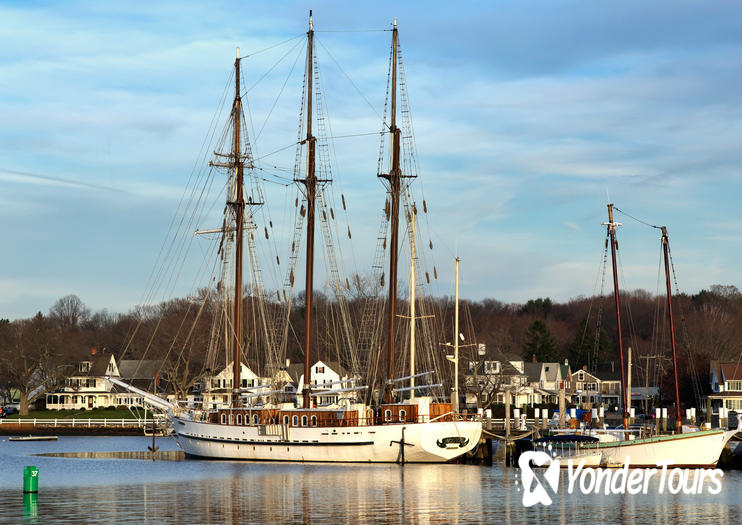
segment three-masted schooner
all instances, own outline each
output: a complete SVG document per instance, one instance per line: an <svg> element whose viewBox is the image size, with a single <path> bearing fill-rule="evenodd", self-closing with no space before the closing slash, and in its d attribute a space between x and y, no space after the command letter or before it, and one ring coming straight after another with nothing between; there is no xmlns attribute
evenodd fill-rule
<svg viewBox="0 0 742 525"><path fill-rule="evenodd" d="M375 404L370 395L365 402L355 399L329 406L315 406L316 395L309 379L312 353L315 202L319 180L315 169L316 141L312 127L313 23L310 11L305 81L306 132L301 142L307 147L306 170L302 177L294 179L303 190L305 200L306 248L306 267L304 371L300 398L258 406L246 403L240 376L243 358L242 293L243 288L242 261L245 206L244 186L243 175L246 155L241 150L241 118L242 110L239 51L235 63L235 92L232 111L233 138L230 153L219 156L226 161L219 164L231 170L233 187L226 202L234 222L223 227L234 233L234 295L231 325L233 376L230 406L216 409L188 410L163 402L159 406L167 411L179 444L188 456L230 459L341 462L446 462L465 454L479 445L482 429L481 420L476 416L465 416L452 409L452 403L438 402L426 395L414 395L415 390L425 388L414 384L414 363L410 376L393 380L395 357L395 303L397 296L398 234L402 181L405 176L400 166L401 131L396 124L396 94L398 33L396 19L393 28L391 75L391 167L388 174L379 175L388 182L391 225L389 279L388 366L382 399ZM412 394L406 399L395 399L393 385L400 380L410 380ZM414 292L414 270L410 289ZM327 395L329 386L321 388ZM414 328L414 308L411 321Z"/></svg>

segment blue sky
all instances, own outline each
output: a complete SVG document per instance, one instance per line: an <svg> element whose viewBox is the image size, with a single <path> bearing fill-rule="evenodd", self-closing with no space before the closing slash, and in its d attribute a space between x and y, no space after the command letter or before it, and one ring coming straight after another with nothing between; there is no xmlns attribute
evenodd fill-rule
<svg viewBox="0 0 742 525"><path fill-rule="evenodd" d="M603 243L607 200L650 223L668 225L680 289L692 293L715 283L741 285L737 270L742 236L737 201L742 184L742 6L732 2L471 2L467 3L381 2L360 6L330 2L126 2L2 2L0 13L0 316L14 319L47 311L57 298L75 292L90 308L124 312L138 304L230 73L236 45L247 55L306 32L307 11L312 7L330 116L335 135L378 132L386 79L389 32L322 33L318 31L384 29L398 16L428 218L439 280L432 294L452 294L454 255L462 257L462 295L474 299L490 297L513 303L547 295L558 301L594 293ZM378 137L336 140L336 189L349 199L353 245L343 252L350 272L369 272L384 190L375 177ZM295 53L247 95L256 131L270 114L266 128L255 141L256 152L265 154L295 141L298 85L288 85L279 105L269 111ZM657 232L619 215L621 256L626 287L657 291L659 244ZM291 47L291 42L244 62L249 86ZM280 223L293 196L271 204L271 215ZM294 150L274 161L290 168ZM183 296L191 289L187 279L172 291ZM374 111L346 79L347 73Z"/></svg>

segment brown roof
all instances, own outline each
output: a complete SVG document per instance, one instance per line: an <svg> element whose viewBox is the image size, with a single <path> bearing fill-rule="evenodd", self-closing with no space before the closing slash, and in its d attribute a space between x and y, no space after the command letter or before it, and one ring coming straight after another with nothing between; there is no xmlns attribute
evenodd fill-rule
<svg viewBox="0 0 742 525"><path fill-rule="evenodd" d="M738 363L721 363L720 365L722 376L724 381L736 380L742 380L742 363L736 362Z"/></svg>

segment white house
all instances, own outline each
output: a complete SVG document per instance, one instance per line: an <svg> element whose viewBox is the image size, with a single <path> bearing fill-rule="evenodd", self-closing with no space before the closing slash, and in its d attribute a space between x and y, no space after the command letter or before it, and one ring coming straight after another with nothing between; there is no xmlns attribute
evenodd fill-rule
<svg viewBox="0 0 742 525"><path fill-rule="evenodd" d="M188 406L194 406L201 401L203 408L215 409L229 406L231 399L233 387L233 363L231 362L216 375L209 375L204 377L200 400L196 394L189 395ZM247 405L253 405L263 401L263 396L257 395L263 392L267 392L269 388L260 388L260 385L267 384L269 380L263 380L243 363L240 364L240 375L241 389L247 394Z"/></svg>
<svg viewBox="0 0 742 525"><path fill-rule="evenodd" d="M310 367L310 371L312 390L316 393L327 391L340 390L352 387L351 376L338 361L329 362L319 361ZM357 392L351 391L316 396L316 402L318 406L336 404L342 399L355 400Z"/></svg>
<svg viewBox="0 0 742 525"><path fill-rule="evenodd" d="M120 377L120 373L114 356L110 354L100 355L94 352L88 359L79 362L74 373L67 378L63 387L56 392L46 393L46 408L52 410L82 410L122 406L133 407L143 407L143 399L139 396L126 392L118 392L105 376Z"/></svg>
<svg viewBox="0 0 742 525"><path fill-rule="evenodd" d="M708 397L711 403L712 412L716 412L721 407L739 412L742 412L742 363L737 362L723 363L716 361L711 361L710 366L710 379L711 393Z"/></svg>

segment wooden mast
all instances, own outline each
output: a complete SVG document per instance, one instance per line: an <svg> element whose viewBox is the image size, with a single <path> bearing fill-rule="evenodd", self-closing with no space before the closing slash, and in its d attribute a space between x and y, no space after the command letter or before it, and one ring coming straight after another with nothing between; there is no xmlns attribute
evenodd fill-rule
<svg viewBox="0 0 742 525"><path fill-rule="evenodd" d="M620 311L619 289L616 258L617 243L615 233L615 228L621 224L613 221L613 204L608 204L608 215L609 221L603 224L607 226L608 233L610 238L612 261L614 288L614 293L616 310L617 328L621 377L621 388L622 398L623 420L624 427L628 432L629 424L629 420L627 404L626 379L624 365L624 358L622 334Z"/></svg>
<svg viewBox="0 0 742 525"><path fill-rule="evenodd" d="M244 166L241 155L241 117L242 111L240 89L240 63L239 48L237 48L237 56L235 62L235 97L233 107L233 113L234 139L232 156L235 169L235 193L233 197L233 201L229 203L233 208L235 216L235 229L236 233L235 246L235 276L234 317L233 321L234 331L233 344L234 348L233 363L233 374L232 407L240 406L240 388L241 384L240 377L242 330L242 270L244 214L245 204L243 192L244 185L243 178Z"/></svg>
<svg viewBox="0 0 742 525"><path fill-rule="evenodd" d="M307 237L306 260L305 321L305 346L303 397L303 408L310 408L310 390L311 380L310 372L312 321L313 277L315 203L316 186L317 180L315 174L315 138L312 134L312 114L313 46L313 24L312 13L310 9L307 51L306 73L307 77L307 104L306 108L307 114L307 131L305 141L307 145L307 167L306 178L300 181L305 185L307 205Z"/></svg>
<svg viewBox="0 0 742 525"><path fill-rule="evenodd" d="M415 314L415 258L416 254L415 237L415 231L416 211L413 205L411 217L410 246L411 251L410 258L410 278L409 282L410 294L410 399L415 399L415 323L416 319Z"/></svg>
<svg viewBox="0 0 742 525"><path fill-rule="evenodd" d="M391 214L390 256L389 279L389 306L388 327L387 380L393 378L394 372L395 342L395 328L397 285L398 229L399 221L400 192L401 184L400 151L401 131L396 125L397 58L398 36L396 17L393 28L392 61L392 67L391 116L390 131L392 135L391 162L391 168L389 173L381 176L389 181L389 187ZM392 384L387 381L384 396L384 402L389 403L393 402Z"/></svg>
<svg viewBox="0 0 742 525"><path fill-rule="evenodd" d="M677 357L673 310L672 305L671 283L670 279L669 262L669 241L666 226L661 226L662 236L662 241L666 281L667 303L670 327L675 388L676 410L676 428L678 432L682 432L682 418L680 406Z"/></svg>

